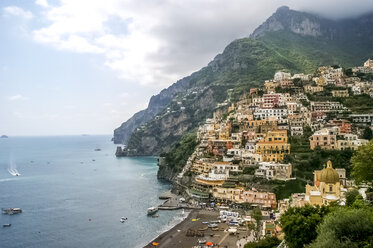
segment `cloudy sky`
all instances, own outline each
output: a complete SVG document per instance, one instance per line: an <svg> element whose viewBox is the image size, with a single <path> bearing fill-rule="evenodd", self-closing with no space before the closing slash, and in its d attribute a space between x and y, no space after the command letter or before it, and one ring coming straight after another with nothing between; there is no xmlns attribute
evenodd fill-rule
<svg viewBox="0 0 373 248"><path fill-rule="evenodd" d="M78 0L0 0L0 134L17 135L56 135L89 133L90 134L111 134L114 129L136 112L145 108L150 97L177 80L204 66L232 40L247 36L279 7L285 4L293 9L307 11L334 18L351 17L373 9L373 1L367 0L356 1L344 0L325 1L321 0L260 0L236 0L230 1L220 0Z"/></svg>

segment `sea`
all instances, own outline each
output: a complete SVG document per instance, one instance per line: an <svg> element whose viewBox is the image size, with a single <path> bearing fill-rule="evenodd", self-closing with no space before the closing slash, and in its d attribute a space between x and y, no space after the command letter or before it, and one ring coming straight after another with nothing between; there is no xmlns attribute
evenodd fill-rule
<svg viewBox="0 0 373 248"><path fill-rule="evenodd" d="M23 210L22 214L12 215L0 214L0 248L21 247L114 247L135 248L144 246L163 232L174 226L185 218L185 213L178 211L158 211L159 218L147 217L147 208L158 205L163 202L157 198L162 193L170 189L170 185L157 180L156 176L157 170L156 157L132 157L116 158L114 154L116 147L111 141L111 135L93 136L83 136L29 137L13 137L0 139L0 208L6 208L17 207ZM128 218L124 223L119 222L121 217ZM3 224L11 224L11 227L3 227Z"/></svg>

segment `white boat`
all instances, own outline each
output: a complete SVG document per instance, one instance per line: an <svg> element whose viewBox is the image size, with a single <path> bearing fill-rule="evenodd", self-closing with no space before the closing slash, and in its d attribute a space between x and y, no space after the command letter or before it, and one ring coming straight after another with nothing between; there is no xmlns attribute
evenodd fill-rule
<svg viewBox="0 0 373 248"><path fill-rule="evenodd" d="M152 215L156 213L158 210L158 208L156 207L151 207L147 209L147 213L148 215Z"/></svg>
<svg viewBox="0 0 373 248"><path fill-rule="evenodd" d="M125 217L121 217L120 220L121 223L123 223L128 219Z"/></svg>
<svg viewBox="0 0 373 248"><path fill-rule="evenodd" d="M3 214L7 214L10 215L22 213L22 209L18 208L11 208L7 209L1 209Z"/></svg>

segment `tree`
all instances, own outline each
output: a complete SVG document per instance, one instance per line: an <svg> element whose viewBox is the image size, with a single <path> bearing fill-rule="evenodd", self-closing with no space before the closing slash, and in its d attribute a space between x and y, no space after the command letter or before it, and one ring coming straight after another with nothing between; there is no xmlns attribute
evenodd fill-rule
<svg viewBox="0 0 373 248"><path fill-rule="evenodd" d="M285 235L286 244L291 248L303 248L305 244L311 243L317 236L316 227L321 223L324 216L330 212L330 208L326 206L315 206L308 205L298 208L290 208L282 215L280 220L281 226Z"/></svg>
<svg viewBox="0 0 373 248"><path fill-rule="evenodd" d="M266 238L257 242L250 242L245 245L244 248L271 248L276 247L282 242L276 237L266 237Z"/></svg>
<svg viewBox="0 0 373 248"><path fill-rule="evenodd" d="M370 127L366 127L363 132L363 134L362 138L365 139L369 140L373 139L373 133Z"/></svg>
<svg viewBox="0 0 373 248"><path fill-rule="evenodd" d="M257 226L256 224L257 229L257 233L259 234L260 228L260 222L262 219L262 214L260 209L258 208L254 208L252 212L252 216L254 220L255 219Z"/></svg>
<svg viewBox="0 0 373 248"><path fill-rule="evenodd" d="M346 206L352 206L352 205L355 201L358 196L360 195L357 189L352 189L354 190L347 191L345 196L346 200Z"/></svg>
<svg viewBox="0 0 373 248"><path fill-rule="evenodd" d="M346 248L373 247L373 212L371 208L354 209L352 208L339 208L334 212L325 217L323 222L317 229L318 237L308 248Z"/></svg>
<svg viewBox="0 0 373 248"><path fill-rule="evenodd" d="M352 157L351 159L352 167L352 176L354 179L356 184L365 183L366 183L371 186L372 186L373 178L373 140L372 140L366 144L362 145Z"/></svg>

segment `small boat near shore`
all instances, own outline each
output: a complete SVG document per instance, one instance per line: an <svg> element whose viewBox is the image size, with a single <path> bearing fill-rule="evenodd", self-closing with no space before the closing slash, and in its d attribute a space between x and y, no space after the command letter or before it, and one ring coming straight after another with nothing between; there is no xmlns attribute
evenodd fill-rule
<svg viewBox="0 0 373 248"><path fill-rule="evenodd" d="M7 214L10 215L22 213L22 209L18 208L14 208L4 209L3 208L1 209L3 214Z"/></svg>
<svg viewBox="0 0 373 248"><path fill-rule="evenodd" d="M148 215L152 215L156 213L157 211L158 213L158 208L156 207L151 207L147 209L147 213Z"/></svg>

